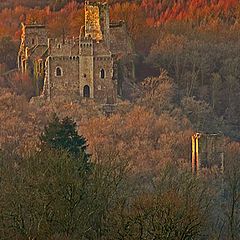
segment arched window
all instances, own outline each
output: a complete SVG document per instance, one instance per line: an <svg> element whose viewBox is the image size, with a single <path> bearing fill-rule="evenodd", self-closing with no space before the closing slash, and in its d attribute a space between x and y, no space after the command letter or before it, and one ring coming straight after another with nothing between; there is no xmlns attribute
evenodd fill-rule
<svg viewBox="0 0 240 240"><path fill-rule="evenodd" d="M88 98L90 98L90 87L87 85L85 85L83 91L83 97Z"/></svg>
<svg viewBox="0 0 240 240"><path fill-rule="evenodd" d="M57 67L56 70L55 74L57 77L61 77L63 74L62 68L61 67Z"/></svg>
<svg viewBox="0 0 240 240"><path fill-rule="evenodd" d="M103 69L101 69L100 74L100 78L103 79L105 78L105 70Z"/></svg>

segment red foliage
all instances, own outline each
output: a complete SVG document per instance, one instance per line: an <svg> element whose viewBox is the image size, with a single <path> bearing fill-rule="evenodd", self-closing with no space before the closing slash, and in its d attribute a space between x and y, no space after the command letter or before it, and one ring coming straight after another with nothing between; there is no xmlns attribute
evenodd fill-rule
<svg viewBox="0 0 240 240"><path fill-rule="evenodd" d="M154 18L157 24L161 24L168 21L175 20L197 20L213 18L224 17L226 20L232 16L232 12L236 10L239 4L239 0L228 0L230 1L222 0L189 0L181 1L179 0L170 2L162 0L161 1L157 0L150 0L152 1L143 0L141 6L146 12L149 18Z"/></svg>

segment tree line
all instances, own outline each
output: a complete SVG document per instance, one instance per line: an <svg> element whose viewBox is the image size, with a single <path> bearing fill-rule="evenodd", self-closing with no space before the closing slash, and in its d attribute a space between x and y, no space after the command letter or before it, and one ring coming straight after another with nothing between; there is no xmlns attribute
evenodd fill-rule
<svg viewBox="0 0 240 240"><path fill-rule="evenodd" d="M169 163L154 175L148 174L141 175L132 172L131 166L124 154L113 149L93 155L89 153L86 139L78 133L76 123L68 117L60 119L54 114L40 135L38 147L27 156L15 159L10 157L5 151L1 151L0 158L1 169L0 174L1 202L0 211L0 239L130 239L239 239L239 233L239 148L232 145L231 155L226 158L232 161L222 177L216 177L212 174L196 178L185 166L180 167L173 163Z"/></svg>

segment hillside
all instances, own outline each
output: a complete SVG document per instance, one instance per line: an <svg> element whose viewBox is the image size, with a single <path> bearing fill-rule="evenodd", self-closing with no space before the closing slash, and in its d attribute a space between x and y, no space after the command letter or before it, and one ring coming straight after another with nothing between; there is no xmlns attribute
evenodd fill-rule
<svg viewBox="0 0 240 240"><path fill-rule="evenodd" d="M127 32L124 24L111 24L114 28L122 26L129 42L122 46L131 46L131 58L129 52L121 59L121 53L112 58L111 44L106 44L107 56L101 47L96 55L98 71L91 64L89 68L91 73L95 71L95 77L89 77L82 57L81 46L88 51L83 57L93 58L92 47L105 41L93 39L90 33L85 33L85 38L79 38L80 29L84 24L84 1L56 0L0 0L0 193L0 239L46 239L73 240L77 239L108 240L117 239L128 240L151 239L214 240L240 240L240 57L240 4L238 0L109 0L111 22L126 21ZM43 43L40 48L43 52L32 61L32 73L23 73L17 70L17 62L21 32L21 22L32 25L28 27L42 29ZM97 90L108 93L104 95L109 101L106 75L112 85L125 75L132 81L124 85L127 94L120 96L114 91L117 101L99 105L95 97L90 97L90 87L86 95L80 96L81 90L98 79ZM49 81L48 90L59 90L60 96L56 102L48 101L42 97L35 98L42 90L44 71L50 69L49 57L56 58L51 69L57 88ZM29 46L23 44L21 50L22 69L26 68ZM48 35L53 39L56 55L52 56L46 44ZM39 39L31 31L30 41L34 50ZM70 37L76 37L69 45L65 44ZM67 92L71 100L67 101L63 92ZM72 101L73 92L80 101ZM113 74L116 69L118 77L113 81ZM112 110L104 113L103 106ZM35 76L42 74L38 83Z"/></svg>
<svg viewBox="0 0 240 240"><path fill-rule="evenodd" d="M136 62L137 80L141 82L145 77L159 74L159 68L165 68L178 86L180 96L195 96L199 100L206 101L213 109L217 117L222 119L220 123L224 125L222 130L228 135L238 139L239 126L238 107L239 97L238 90L239 86L238 57L240 23L239 22L239 1L205 1L153 1L146 1L112 2L110 13L112 21L125 20L140 58ZM70 36L78 36L80 27L84 22L82 4L75 1L71 2L54 1L54 4L59 4L63 7L59 9L52 7L53 1L41 1L42 7L38 9L33 1L23 1L21 6L14 0L14 5L8 2L12 8L3 8L0 13L0 38L1 44L0 48L1 54L0 61L2 73L16 67L16 59L20 36L20 22L30 23L35 22L46 24L52 37Z"/></svg>

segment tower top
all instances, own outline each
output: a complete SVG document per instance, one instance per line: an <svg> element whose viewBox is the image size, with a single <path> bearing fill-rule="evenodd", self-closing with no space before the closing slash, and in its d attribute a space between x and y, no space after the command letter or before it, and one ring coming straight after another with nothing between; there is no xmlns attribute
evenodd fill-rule
<svg viewBox="0 0 240 240"><path fill-rule="evenodd" d="M90 3L89 1L85 1L85 37L90 37L94 40L99 41L103 40L103 30L101 24L102 17L104 14L103 12L107 10L108 12L108 5L105 1L105 3L96 2Z"/></svg>

